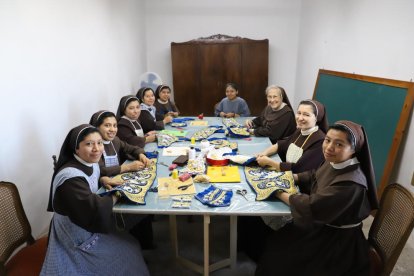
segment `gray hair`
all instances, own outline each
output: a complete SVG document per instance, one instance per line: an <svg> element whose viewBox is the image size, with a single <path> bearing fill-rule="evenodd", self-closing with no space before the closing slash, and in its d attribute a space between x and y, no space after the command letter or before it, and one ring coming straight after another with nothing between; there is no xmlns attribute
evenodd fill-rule
<svg viewBox="0 0 414 276"><path fill-rule="evenodd" d="M273 85L270 85L266 88L265 93L267 97L268 93L271 89L276 89L280 91L280 96L284 97L283 96L283 88L280 87L276 85L272 84Z"/></svg>

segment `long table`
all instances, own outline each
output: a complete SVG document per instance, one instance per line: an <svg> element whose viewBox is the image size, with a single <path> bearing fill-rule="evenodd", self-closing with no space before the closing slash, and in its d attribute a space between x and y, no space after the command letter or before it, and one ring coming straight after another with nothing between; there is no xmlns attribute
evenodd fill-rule
<svg viewBox="0 0 414 276"><path fill-rule="evenodd" d="M233 270L236 266L237 256L237 216L281 216L290 214L290 210L288 206L282 202L276 199L265 201L255 201L255 194L246 181L242 166L238 166L241 177L241 183L214 183L219 188L233 190L233 196L230 206L226 207L207 207L197 200L193 198L190 209L179 209L171 208L172 199L168 198L159 198L157 193L148 192L146 196L146 205L135 205L124 203L119 203L114 206L113 211L119 213L142 214L158 214L169 215L170 221L171 239L176 259L181 263L191 269L208 276L210 272L230 265ZM204 239L204 262L202 266L194 263L180 256L178 251L177 228L176 215L199 215L203 216ZM230 216L230 256L226 259L210 265L209 260L209 232L210 216ZM238 142L238 153L246 155L253 155L262 151L271 145L270 140L267 138L253 136L248 139L242 139L228 138L229 141ZM158 163L163 162L169 165L177 157L165 156L162 155L162 149L158 149L156 143L150 143L145 146L146 151L159 150ZM168 176L170 172L167 167L158 164L157 169L157 177L164 177ZM189 137L195 132L207 126L189 126L182 129L188 131L186 136ZM210 125L222 125L222 119L214 117L203 118ZM196 193L201 192L210 185L195 183ZM171 146L189 146L190 142L176 142ZM234 191L244 189L248 191L245 198ZM224 133L217 133L210 137L224 137ZM156 180L152 186L156 188L158 184ZM238 118L238 121L241 123L246 119ZM174 128L167 126L166 129L174 130ZM195 147L199 147L199 142L197 142Z"/></svg>

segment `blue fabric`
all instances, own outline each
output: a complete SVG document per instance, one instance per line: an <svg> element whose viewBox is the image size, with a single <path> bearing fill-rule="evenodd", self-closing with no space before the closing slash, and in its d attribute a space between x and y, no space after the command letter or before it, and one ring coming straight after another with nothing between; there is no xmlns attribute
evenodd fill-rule
<svg viewBox="0 0 414 276"><path fill-rule="evenodd" d="M173 118L172 122L175 123L184 123L188 121L194 120L194 118Z"/></svg>
<svg viewBox="0 0 414 276"><path fill-rule="evenodd" d="M220 189L212 185L211 184L208 188L201 192L196 194L195 198L205 205L209 206L210 207L223 207L228 206L230 205L233 194L232 190L228 190Z"/></svg>

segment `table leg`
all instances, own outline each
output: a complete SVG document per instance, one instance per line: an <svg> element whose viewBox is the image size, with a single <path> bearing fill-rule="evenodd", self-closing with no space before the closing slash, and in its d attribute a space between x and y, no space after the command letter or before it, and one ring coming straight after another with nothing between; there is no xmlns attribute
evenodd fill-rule
<svg viewBox="0 0 414 276"><path fill-rule="evenodd" d="M234 270L236 268L237 258L237 216L230 216L230 265L232 270Z"/></svg>
<svg viewBox="0 0 414 276"><path fill-rule="evenodd" d="M210 216L208 215L204 215L204 276L208 276L209 274L209 270L210 266L209 263L209 232Z"/></svg>
<svg viewBox="0 0 414 276"><path fill-rule="evenodd" d="M170 225L170 232L172 245L175 256L175 258L177 258L179 257L178 250L178 245L177 230L177 226L176 215L169 215Z"/></svg>

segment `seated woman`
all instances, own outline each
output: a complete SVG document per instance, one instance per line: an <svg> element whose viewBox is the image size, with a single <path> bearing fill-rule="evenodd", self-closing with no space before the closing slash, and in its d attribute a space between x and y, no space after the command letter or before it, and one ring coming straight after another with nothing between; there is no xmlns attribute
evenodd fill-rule
<svg viewBox="0 0 414 276"><path fill-rule="evenodd" d="M306 100L300 102L296 115L297 129L292 135L282 140L271 146L257 156L257 161L260 166L269 166L279 171L290 171L298 173L313 169L317 169L324 160L322 146L328 126L324 106L320 103L314 100ZM261 252L262 248L261 244L265 242L267 236L291 220L291 216L241 216L238 220L238 242L242 250L252 259L256 261ZM267 156L278 153L282 162L275 161ZM254 231L255 235L251 235Z"/></svg>
<svg viewBox="0 0 414 276"><path fill-rule="evenodd" d="M98 130L90 125L80 125L69 132L62 146L52 179L48 207L48 211L54 212L51 224L48 247L42 270L40 275L125 275L129 274L150 275L142 256L139 243L127 234L116 231L112 213L113 206L117 201L117 196L102 196L97 195L99 176L100 172L98 163L103 151L103 142Z"/></svg>
<svg viewBox="0 0 414 276"><path fill-rule="evenodd" d="M141 170L150 165L143 149L139 147L130 145L116 137L117 131L117 121L115 115L109 111L100 111L95 113L94 113L90 120L90 124L97 127L103 139L104 149L102 157L99 162L101 174L100 175L100 183L104 185L107 189L111 189L111 186L123 184L113 180L112 176L122 173ZM153 239L153 234L151 216L139 216L135 215L135 221L139 222L130 231L131 234L139 240L143 249L154 248ZM127 160L136 160L127 164L123 163Z"/></svg>
<svg viewBox="0 0 414 276"><path fill-rule="evenodd" d="M322 144L328 127L328 123L325 114L325 109L322 104L315 100L306 100L300 102L296 115L296 120L297 130L287 138L280 140L276 143L257 155L257 161L260 166L269 166L279 171L290 171L297 173L313 169L317 169L324 160L322 149ZM268 157L277 153L282 161L281 163Z"/></svg>
<svg viewBox="0 0 414 276"><path fill-rule="evenodd" d="M371 211L378 208L375 182L367 137L363 127L350 121L339 121L329 128L322 146L324 155L326 160L318 170L294 174L295 181L299 186L301 193L294 194L278 193L277 197L290 206L293 218L293 222L286 225L278 231L271 234L264 245L265 250L260 258L255 275L270 275L276 273L282 275L369 275L369 264L368 243L362 231L362 220L369 216Z"/></svg>
<svg viewBox="0 0 414 276"><path fill-rule="evenodd" d="M90 124L98 129L103 139L104 147L103 155L99 162L101 174L100 182L108 188L113 185L123 184L114 182L111 177L122 173L141 170L148 166L150 161L145 155L145 151L139 147L130 145L126 142L122 141L116 136L118 128L117 127L117 121L115 116L116 115L109 111L101 111L94 113L90 120ZM126 164L123 163L127 160L136 160Z"/></svg>
<svg viewBox="0 0 414 276"><path fill-rule="evenodd" d="M117 112L116 117L118 121L118 129L117 136L123 141L131 145L137 146L143 148L146 143L154 142L156 139L156 135L155 131L150 131L145 134L138 120L141 112L140 104L138 98L132 95L128 95L121 98L118 108Z"/></svg>
<svg viewBox="0 0 414 276"><path fill-rule="evenodd" d="M237 96L238 94L238 88L236 84L232 83L227 83L225 93L226 97L221 100L215 107L215 116L227 118L238 117L246 117L250 116L250 111L246 102L243 98Z"/></svg>
<svg viewBox="0 0 414 276"><path fill-rule="evenodd" d="M250 129L250 132L256 136L267 137L271 140L272 144L283 138L290 136L296 129L295 116L287 96L284 89L275 85L271 85L266 88L266 93L268 104L260 116L252 120L245 120L246 127Z"/></svg>
<svg viewBox="0 0 414 276"><path fill-rule="evenodd" d="M150 88L144 87L139 89L136 95L139 100L140 100L141 104L141 113L139 117L142 127L145 133L156 130L163 130L166 124L172 122L172 116L170 115L162 116L156 115L156 107L154 106L155 98L154 91Z"/></svg>
<svg viewBox="0 0 414 276"><path fill-rule="evenodd" d="M171 94L171 90L169 86L163 85L159 85L156 90L155 93L156 100L154 104L156 108L156 114L163 117L167 115L174 116L172 117L176 117L179 115L179 111L176 105L170 99Z"/></svg>

